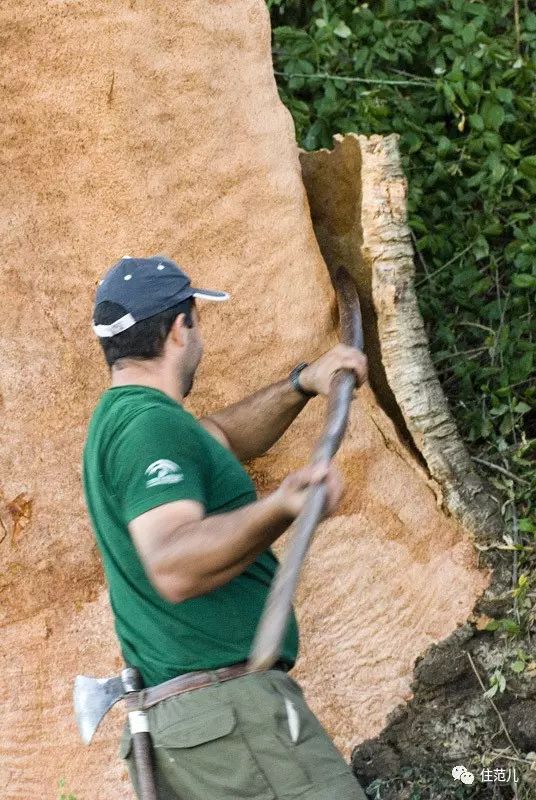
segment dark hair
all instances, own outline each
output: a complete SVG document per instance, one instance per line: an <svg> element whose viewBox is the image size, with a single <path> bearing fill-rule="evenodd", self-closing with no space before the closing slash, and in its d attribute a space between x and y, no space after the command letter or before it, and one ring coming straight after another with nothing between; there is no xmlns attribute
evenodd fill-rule
<svg viewBox="0 0 536 800"><path fill-rule="evenodd" d="M157 358L162 354L165 341L176 318L181 313L185 313L185 325L190 328L193 326L192 309L195 305L195 299L191 297L172 307L138 322L126 330L111 337L99 338L108 366L112 367L118 360L125 358L147 360ZM104 301L96 306L94 318L94 323L108 325L128 313L124 307L115 303Z"/></svg>

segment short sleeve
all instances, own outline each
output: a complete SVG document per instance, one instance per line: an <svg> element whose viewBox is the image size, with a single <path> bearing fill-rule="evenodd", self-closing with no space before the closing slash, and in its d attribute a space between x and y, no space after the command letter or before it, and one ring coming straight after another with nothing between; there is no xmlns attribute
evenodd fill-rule
<svg viewBox="0 0 536 800"><path fill-rule="evenodd" d="M206 507L205 475L206 463L202 443L189 419L182 420L174 410L158 406L154 406L144 410L135 416L118 435L107 460L108 474L113 493L119 504L125 524L145 512L160 505L180 500L194 500Z"/></svg>

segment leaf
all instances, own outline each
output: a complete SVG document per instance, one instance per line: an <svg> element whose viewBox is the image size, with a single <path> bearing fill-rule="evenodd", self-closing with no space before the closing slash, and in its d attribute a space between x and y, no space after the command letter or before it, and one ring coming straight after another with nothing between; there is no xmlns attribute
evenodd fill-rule
<svg viewBox="0 0 536 800"><path fill-rule="evenodd" d="M442 86L445 96L450 103L455 104L456 100L455 92L453 90L451 86L447 83L443 83Z"/></svg>
<svg viewBox="0 0 536 800"><path fill-rule="evenodd" d="M480 235L473 246L472 251L477 261L489 256L489 246L487 241L484 236Z"/></svg>
<svg viewBox="0 0 536 800"><path fill-rule="evenodd" d="M291 77L288 83L289 89L293 90L297 90L302 88L305 84L305 79L301 77Z"/></svg>
<svg viewBox="0 0 536 800"><path fill-rule="evenodd" d="M514 424L513 420L511 416L504 416L499 427L500 432L503 436L507 436L513 430Z"/></svg>
<svg viewBox="0 0 536 800"><path fill-rule="evenodd" d="M526 30L532 32L536 31L536 14L530 12L525 18L524 22L524 26Z"/></svg>
<svg viewBox="0 0 536 800"><path fill-rule="evenodd" d="M533 354L529 351L519 358L516 359L511 366L511 376L512 382L523 381L531 375L533 366Z"/></svg>
<svg viewBox="0 0 536 800"><path fill-rule="evenodd" d="M480 98L482 94L482 87L476 82L470 79L466 84L466 91L469 98L472 103L476 103Z"/></svg>
<svg viewBox="0 0 536 800"><path fill-rule="evenodd" d="M500 149L502 143L500 137L496 133L489 130L485 130L482 136L482 138L486 145L490 150L496 150Z"/></svg>
<svg viewBox="0 0 536 800"><path fill-rule="evenodd" d="M515 660L511 665L511 669L516 673L521 673L524 671L525 667L525 662L520 660Z"/></svg>
<svg viewBox="0 0 536 800"><path fill-rule="evenodd" d="M476 35L476 31L474 25L469 24L464 27L462 31L462 40L466 46L471 45L475 41Z"/></svg>
<svg viewBox="0 0 536 800"><path fill-rule="evenodd" d="M451 143L449 139L445 136L441 136L438 141L437 148L437 152L440 157L442 157L446 155L450 152L451 148Z"/></svg>
<svg viewBox="0 0 536 800"><path fill-rule="evenodd" d="M519 171L523 174L529 177L536 178L536 155L534 156L528 156L522 159L519 164Z"/></svg>
<svg viewBox="0 0 536 800"><path fill-rule="evenodd" d="M333 30L334 34L340 38L345 39L352 37L352 32L350 28L341 20Z"/></svg>
<svg viewBox="0 0 536 800"><path fill-rule="evenodd" d="M500 620L500 625L501 629L508 633L513 635L517 635L520 630L520 626L514 619L505 618Z"/></svg>
<svg viewBox="0 0 536 800"><path fill-rule="evenodd" d="M299 59L296 63L296 70L305 74L309 75L314 74L315 70L314 65L306 59Z"/></svg>
<svg viewBox="0 0 536 800"><path fill-rule="evenodd" d="M510 89L503 87L498 87L495 91L495 95L498 101L502 103L511 103L514 97L513 93Z"/></svg>
<svg viewBox="0 0 536 800"><path fill-rule="evenodd" d="M454 22L452 18L446 15L442 14L437 14L437 18L443 27L448 30L452 30L454 27Z"/></svg>
<svg viewBox="0 0 536 800"><path fill-rule="evenodd" d="M505 174L507 169L506 165L498 161L493 167L491 173L492 182L497 183L503 178Z"/></svg>
<svg viewBox="0 0 536 800"><path fill-rule="evenodd" d="M322 128L320 121L316 120L311 126L308 131L305 137L304 141L304 145L307 150L311 150L317 147Z"/></svg>
<svg viewBox="0 0 536 800"><path fill-rule="evenodd" d="M515 147L510 144L505 144L503 148L505 154L509 159L513 160L517 160L520 156L519 150Z"/></svg>
<svg viewBox="0 0 536 800"><path fill-rule="evenodd" d="M518 288L529 288L536 287L536 276L531 275L524 273L517 273L512 276L512 284Z"/></svg>
<svg viewBox="0 0 536 800"><path fill-rule="evenodd" d="M405 145L407 152L411 154L417 152L421 148L422 144L422 140L417 134L412 131L408 131L402 136L401 144Z"/></svg>
<svg viewBox="0 0 536 800"><path fill-rule="evenodd" d="M486 128L497 132L505 120L505 113L501 105L499 105L488 99L482 104L481 114Z"/></svg>
<svg viewBox="0 0 536 800"><path fill-rule="evenodd" d="M494 218L483 227L483 233L489 236L499 236L503 231L503 227L499 219Z"/></svg>
<svg viewBox="0 0 536 800"><path fill-rule="evenodd" d="M470 124L473 129L477 131L483 131L485 126L484 125L484 121L481 115L477 114L471 114L468 118Z"/></svg>
<svg viewBox="0 0 536 800"><path fill-rule="evenodd" d="M355 54L353 60L354 64L354 68L357 72L361 70L365 64L369 56L369 50L367 47L363 47Z"/></svg>

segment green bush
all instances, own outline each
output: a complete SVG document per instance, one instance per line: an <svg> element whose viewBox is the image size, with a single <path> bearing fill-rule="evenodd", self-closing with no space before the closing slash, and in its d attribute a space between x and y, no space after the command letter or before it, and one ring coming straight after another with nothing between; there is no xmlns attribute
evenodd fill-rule
<svg viewBox="0 0 536 800"><path fill-rule="evenodd" d="M332 146L333 133L399 134L403 163L409 186L408 217L416 250L417 292L437 371L463 436L475 458L503 496L505 516L512 532L507 544L515 554L515 586L520 565L530 573L536 538L534 503L536 496L536 386L534 378L536 355L536 14L529 3L507 0L390 0L357 4L344 0L271 0L274 66L282 99L293 115L299 142L306 150Z"/></svg>

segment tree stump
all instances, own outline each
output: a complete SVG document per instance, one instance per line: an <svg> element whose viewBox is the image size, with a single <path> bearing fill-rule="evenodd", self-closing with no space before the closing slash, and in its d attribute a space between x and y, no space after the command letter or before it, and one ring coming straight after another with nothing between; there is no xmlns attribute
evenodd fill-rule
<svg viewBox="0 0 536 800"><path fill-rule="evenodd" d="M176 259L198 284L230 291L231 303L202 308L205 352L187 408L199 417L286 375L298 361L314 359L338 341L336 305L324 259L344 258L362 295L371 377L354 401L347 436L336 458L348 486L337 515L320 525L296 600L303 645L295 672L320 718L348 759L357 744L353 763L361 776L377 778L402 765L474 747L479 731L496 729L496 721L463 657L469 651L484 678L497 654L490 635L474 630L474 614L493 614L509 584L496 551L477 551L477 543L494 543L501 534L496 504L465 454L433 372L413 292L411 252L404 215L404 184L393 139L355 137L337 141L334 151L299 157L290 116L279 100L271 60L269 16L262 0L227 3L104 0L38 4L25 0L2 7L5 100L1 150L4 160L0 396L0 781L3 800L56 800L62 792L82 800L123 800L134 797L116 747L124 713L116 707L88 749L78 739L72 706L72 684L76 673L105 676L121 669L102 570L84 506L79 461L90 414L109 377L90 326L94 290L104 271L121 256L164 253ZM272 489L290 471L306 463L324 419L325 403L315 398L270 452L248 465L261 494ZM511 710L512 736L523 729L522 690Z"/></svg>

